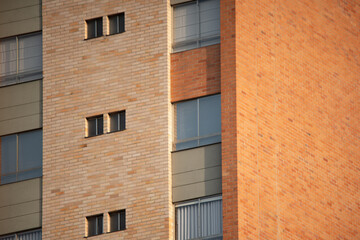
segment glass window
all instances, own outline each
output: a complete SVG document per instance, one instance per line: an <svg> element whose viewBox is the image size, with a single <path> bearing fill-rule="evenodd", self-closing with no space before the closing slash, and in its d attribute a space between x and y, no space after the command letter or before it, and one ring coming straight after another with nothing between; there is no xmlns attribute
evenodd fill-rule
<svg viewBox="0 0 360 240"><path fill-rule="evenodd" d="M173 51L175 52L187 50L219 43L220 41L220 0L198 0L192 2L173 6Z"/></svg>
<svg viewBox="0 0 360 240"><path fill-rule="evenodd" d="M95 136L103 134L103 116L101 115L99 116L98 116L87 118L87 122L88 128L87 133L87 137Z"/></svg>
<svg viewBox="0 0 360 240"><path fill-rule="evenodd" d="M42 130L37 130L21 133L1 137L1 143L0 147L1 155L0 161L1 165L1 184L9 183L24 180L38 177L42 176Z"/></svg>
<svg viewBox="0 0 360 240"><path fill-rule="evenodd" d="M0 41L0 63L1 67L0 72L0 85L3 86L21 82L25 82L42 78L42 33L34 33L32 34L22 35L1 40Z"/></svg>
<svg viewBox="0 0 360 240"><path fill-rule="evenodd" d="M86 236L92 236L99 235L103 233L103 215L97 215L95 216L87 217L88 231L88 235Z"/></svg>
<svg viewBox="0 0 360 240"><path fill-rule="evenodd" d="M125 130L125 109L124 111L114 112L116 113L111 113L109 114L110 122L110 132L121 131Z"/></svg>
<svg viewBox="0 0 360 240"><path fill-rule="evenodd" d="M176 207L176 240L207 239L211 239L213 240L222 239L222 201L221 197L213 197L211 198L206 198L200 199L186 203L182 204L178 204Z"/></svg>
<svg viewBox="0 0 360 240"><path fill-rule="evenodd" d="M0 236L0 240L41 240L42 238L42 231L41 229L38 229L34 230L25 232L17 233L1 237Z"/></svg>
<svg viewBox="0 0 360 240"><path fill-rule="evenodd" d="M221 98L219 94L188 101L180 102L175 105L176 117L176 150L180 150L214 143L221 142Z"/></svg>
<svg viewBox="0 0 360 240"><path fill-rule="evenodd" d="M98 18L89 20L86 20L87 30L87 39L96 38L102 36L103 36L103 26L102 17Z"/></svg>
<svg viewBox="0 0 360 240"><path fill-rule="evenodd" d="M124 230L127 228L125 227L126 221L126 217L125 210L119 210L121 211L117 211L109 213L110 223L110 232Z"/></svg>
<svg viewBox="0 0 360 240"><path fill-rule="evenodd" d="M125 20L124 13L121 13L109 16L108 15L109 23L109 33L110 35L113 34L123 33L125 30Z"/></svg>

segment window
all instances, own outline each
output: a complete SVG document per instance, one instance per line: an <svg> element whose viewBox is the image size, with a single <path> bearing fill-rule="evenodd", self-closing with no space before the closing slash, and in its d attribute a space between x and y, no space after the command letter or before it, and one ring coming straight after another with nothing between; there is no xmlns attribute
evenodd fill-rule
<svg viewBox="0 0 360 240"><path fill-rule="evenodd" d="M42 175L42 130L36 130L32 131L4 136L0 138L1 143L0 148L1 156L0 154L1 170L1 174L0 183L4 184L24 180L43 176Z"/></svg>
<svg viewBox="0 0 360 240"><path fill-rule="evenodd" d="M101 115L97 116L95 116L93 117L87 118L87 137L95 136L103 134L103 116Z"/></svg>
<svg viewBox="0 0 360 240"><path fill-rule="evenodd" d="M17 233L0 237L0 240L41 240L42 238L42 230L40 229L35 229L37 230L28 231L20 233Z"/></svg>
<svg viewBox="0 0 360 240"><path fill-rule="evenodd" d="M102 17L93 19L89 20L86 20L87 30L87 39L96 38L102 36L103 36L103 24Z"/></svg>
<svg viewBox="0 0 360 240"><path fill-rule="evenodd" d="M117 14L108 16L109 24L109 33L110 35L115 34L121 33L125 32L125 22L124 13L121 13Z"/></svg>
<svg viewBox="0 0 360 240"><path fill-rule="evenodd" d="M103 216L102 214L100 215L93 216L89 217L86 217L87 221L87 235L88 237L91 236L99 235L103 233Z"/></svg>
<svg viewBox="0 0 360 240"><path fill-rule="evenodd" d="M194 100L186 101L175 104L176 122L176 150L180 150L214 143L221 142L221 104L220 95L214 95L206 97L200 98Z"/></svg>
<svg viewBox="0 0 360 240"><path fill-rule="evenodd" d="M175 52L187 50L219 43L220 41L220 0L199 0L173 6L173 51Z"/></svg>
<svg viewBox="0 0 360 240"><path fill-rule="evenodd" d="M34 80L42 78L42 33L32 33L34 34L29 34L12 37L0 40L0 86L4 86L12 84Z"/></svg>
<svg viewBox="0 0 360 240"><path fill-rule="evenodd" d="M222 240L222 201L221 197L213 197L211 198L199 199L188 203L180 204L176 206L176 239L179 240L203 239Z"/></svg>
<svg viewBox="0 0 360 240"><path fill-rule="evenodd" d="M109 113L110 123L110 132L121 131L125 130L125 110L123 111L113 113Z"/></svg>
<svg viewBox="0 0 360 240"><path fill-rule="evenodd" d="M126 219L125 210L119 210L121 211L117 211L109 213L110 225L110 232L118 231L127 229L126 228L125 223L126 223Z"/></svg>

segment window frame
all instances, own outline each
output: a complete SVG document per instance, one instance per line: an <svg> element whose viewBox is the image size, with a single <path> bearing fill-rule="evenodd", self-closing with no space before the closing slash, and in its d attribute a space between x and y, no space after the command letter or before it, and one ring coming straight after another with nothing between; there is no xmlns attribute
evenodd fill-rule
<svg viewBox="0 0 360 240"><path fill-rule="evenodd" d="M87 117L86 120L86 138L92 137L99 136L104 134L104 116L102 115L97 115L95 116ZM90 134L90 132L89 121L93 121L91 120L95 120L95 133L94 135ZM102 130L100 134L99 127L99 119L101 119L102 123Z"/></svg>
<svg viewBox="0 0 360 240"><path fill-rule="evenodd" d="M39 233L40 235L40 239L38 240L41 240L42 234L42 229L40 228L41 229L36 229L32 230L19 232L11 234L7 234L7 235L0 236L0 240L4 240L6 239L13 238L13 240L15 240L19 239L19 234L20 236L22 235L36 233L34 234Z"/></svg>
<svg viewBox="0 0 360 240"><path fill-rule="evenodd" d="M210 235L206 236L201 236L202 233L200 229L201 229L202 222L201 207L202 204L210 202L221 201L221 219L220 217L221 223L221 232L222 230L223 223L222 220L222 204L223 204L221 195L217 195L219 196L214 196L198 198L194 200L187 201L178 203L176 203L174 208L175 210L175 239L178 240L182 240L184 239L179 239L179 226L180 224L178 220L179 219L178 212L177 210L180 208L190 206L197 206L196 217L198 229L197 236L194 238L189 238L189 240L197 240L208 239L221 238L221 240L223 236L223 232L222 231L221 234Z"/></svg>
<svg viewBox="0 0 360 240"><path fill-rule="evenodd" d="M86 28L86 36L85 40L88 40L98 38L104 36L103 18L102 16L100 17L98 17L85 20ZM89 26L91 22L93 22L94 20L94 28L96 28L92 30L94 30L94 36L89 37ZM101 32L100 34L97 30L98 26L98 21L101 20L101 25L100 23L101 28ZM98 35L99 34L101 35Z"/></svg>
<svg viewBox="0 0 360 240"><path fill-rule="evenodd" d="M122 131L126 130L126 110L122 110L120 111L108 113L109 125L108 133L110 133ZM118 116L117 121L117 125L116 130L113 130L112 126L112 118L114 115Z"/></svg>
<svg viewBox="0 0 360 240"><path fill-rule="evenodd" d="M43 51L42 36L42 31L38 31L36 32L28 33L4 38L0 39L0 46L1 48L1 42L4 41L15 40L16 54L16 73L0 75L0 87L2 87L20 83L32 81L39 80L43 78L43 56L42 49ZM35 47L39 46L41 50L40 55L32 56L32 58L37 57L41 57L41 66L39 69L31 70L25 70L21 71L20 68L21 57L20 56L20 48L19 41L22 39L31 36L40 36L41 40L41 45L35 45ZM7 62L1 63L1 55L0 58L0 66ZM0 48L0 55L2 53ZM24 50L25 53L25 47ZM25 60L25 58L22 59Z"/></svg>
<svg viewBox="0 0 360 240"><path fill-rule="evenodd" d="M212 36L204 37L201 36L201 24L205 22L206 21L201 21L200 12L201 14L200 7L201 2L209 1L211 0L193 0L191 1L187 1L175 4L172 5L172 52L175 53L189 50L207 46L218 44L220 43L220 28L218 34ZM198 26L197 37L192 39L175 42L175 12L177 7L182 7L188 5L195 5L197 6L196 15L199 21L195 24ZM209 44L208 41L213 41L215 42ZM194 44L196 44L196 46L190 46ZM220 0L213 0L215 1L219 1L220 3ZM219 16L220 14L220 7L219 9ZM219 17L219 24L220 22L220 15Z"/></svg>
<svg viewBox="0 0 360 240"><path fill-rule="evenodd" d="M113 212L108 212L108 220L109 218L108 231L109 233L113 232L122 231L126 230L126 209L120 209L122 210L111 211ZM114 231L112 228L112 215L115 214L116 214L117 221L118 225L116 229ZM123 221L120 220L122 220L121 216L122 216L123 213Z"/></svg>
<svg viewBox="0 0 360 240"><path fill-rule="evenodd" d="M96 214L98 215L87 216L86 219L87 229L86 233L86 237L98 236L99 235L104 234L104 214ZM90 235L90 228L89 223L91 219L95 219L95 225L96 223L95 229L95 233L94 235ZM101 233L100 231L98 223L99 223L99 217L100 219L102 224L101 225Z"/></svg>
<svg viewBox="0 0 360 240"><path fill-rule="evenodd" d="M3 174L0 172L0 185L3 185L18 182L36 178L41 177L42 177L43 159L42 151L43 147L43 134L42 129L36 129L34 130L12 134L3 136L0 137L0 144L2 144L2 138L4 137L15 136L15 155L16 153L15 159L16 171ZM41 131L41 166L39 167L34 167L22 170L19 169L20 167L20 144L19 138L22 137L19 135L27 134L33 132L38 132L36 131ZM3 180L1 180L4 177L14 175L15 173L15 180L13 181L11 180L7 182L3 183L2 184ZM24 176L20 177L22 176L19 175L23 173L33 173L34 176ZM0 155L0 167L1 169L3 158L2 160L2 155ZM37 174L36 171L41 171L41 174ZM0 152L2 152L1 145L0 148Z"/></svg>
<svg viewBox="0 0 360 240"><path fill-rule="evenodd" d="M119 12L121 13L112 14L107 16L108 26L108 34L109 36L112 35L124 33L126 31L125 28L125 12ZM111 18L114 18L112 17L116 17L117 24L116 25L117 28L115 32L113 33L111 33ZM122 26L120 25L122 22Z"/></svg>
<svg viewBox="0 0 360 240"><path fill-rule="evenodd" d="M174 151L180 151L195 148L209 145L214 144L221 143L221 92L217 94L209 95L200 97L177 102L173 103L174 125L174 132L173 136L174 136L173 142L174 147ZM200 118L200 100L208 98L218 96L220 99L219 98L220 110L220 131L212 134L205 135L201 135L200 132L200 126L202 125L202 121ZM179 141L178 138L178 117L179 119L178 112L178 104L187 103L185 102L190 102L192 101L196 101L196 128L197 132L195 137L187 138L183 139ZM193 141L197 141L198 142L194 145L189 147L177 147L178 144L191 142ZM212 141L209 142L211 143L201 143L199 142L206 139L207 138L216 137L219 136L220 140Z"/></svg>

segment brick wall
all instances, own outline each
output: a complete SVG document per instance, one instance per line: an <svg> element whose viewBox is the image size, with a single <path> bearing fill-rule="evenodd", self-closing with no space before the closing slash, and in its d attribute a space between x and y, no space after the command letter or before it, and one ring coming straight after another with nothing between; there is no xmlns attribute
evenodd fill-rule
<svg viewBox="0 0 360 240"><path fill-rule="evenodd" d="M171 54L171 101L173 102L219 93L220 91L220 44L214 45Z"/></svg>
<svg viewBox="0 0 360 240"><path fill-rule="evenodd" d="M98 236L91 239L172 239L173 235L171 194L170 145L169 141L170 123L170 111L169 54L168 33L169 5L163 1L120 1L114 0L98 2L90 1L57 1L43 0L43 31L44 55L43 106L44 110L43 135L43 239L81 239L85 236L86 216L104 213L104 232L108 228L107 212L126 208L127 230ZM126 109L126 130L85 139L85 117ZM85 20L112 14L125 11L125 32L121 34L85 40ZM105 130L108 127L105 114ZM105 17L103 25L106 26Z"/></svg>
<svg viewBox="0 0 360 240"><path fill-rule="evenodd" d="M222 22L221 65L221 86L223 110L222 128L223 140L223 185L224 239L359 239L360 206L360 179L358 158L360 159L359 123L360 119L359 103L360 95L359 87L360 65L358 60L359 52L359 5L354 1L230 1L221 1ZM226 149L226 142L232 142L238 150ZM236 27L229 24L232 14L236 14ZM236 49L236 56L227 50L229 46ZM236 83L230 83L228 77L236 77ZM236 57L236 69L232 69ZM236 129L236 135L230 133Z"/></svg>

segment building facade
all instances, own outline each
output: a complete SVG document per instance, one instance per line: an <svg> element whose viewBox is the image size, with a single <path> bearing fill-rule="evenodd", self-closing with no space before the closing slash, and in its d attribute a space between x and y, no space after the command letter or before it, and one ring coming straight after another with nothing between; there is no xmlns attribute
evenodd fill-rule
<svg viewBox="0 0 360 240"><path fill-rule="evenodd" d="M359 42L360 5L357 1L311 0L292 1L186 0L82 0L68 1L46 0L0 0L0 180L0 240L25 239L228 239L360 239L360 162L360 81Z"/></svg>

